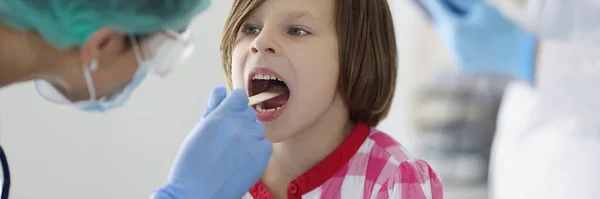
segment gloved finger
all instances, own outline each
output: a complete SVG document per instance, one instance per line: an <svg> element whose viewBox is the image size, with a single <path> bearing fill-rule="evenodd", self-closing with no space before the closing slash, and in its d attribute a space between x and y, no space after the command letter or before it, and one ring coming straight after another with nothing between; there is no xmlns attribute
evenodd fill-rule
<svg viewBox="0 0 600 199"><path fill-rule="evenodd" d="M232 111L234 112L243 111L251 106L248 105L249 101L249 98L245 90L241 89L235 89L232 93L227 96L219 106L217 109L219 109L219 111Z"/></svg>
<svg viewBox="0 0 600 199"><path fill-rule="evenodd" d="M447 5L446 0L419 0L422 6L423 7L431 14L432 22L435 23L446 23L446 22L455 20L457 16L457 14L452 11Z"/></svg>
<svg viewBox="0 0 600 199"><path fill-rule="evenodd" d="M256 148L253 150L254 154L254 157L258 160L257 164L260 163L265 164L260 166L264 169L267 165L268 164L268 160L272 154L272 149L273 145L269 140L263 139L257 143L257 146L252 146Z"/></svg>
<svg viewBox="0 0 600 199"><path fill-rule="evenodd" d="M216 87L212 92L209 98L208 104L204 112L203 117L207 116L211 112L218 107L221 102L226 98L227 92L225 88L223 87Z"/></svg>
<svg viewBox="0 0 600 199"><path fill-rule="evenodd" d="M253 121L251 122L257 121L257 113L255 109L249 106L248 105L245 109L240 112L242 117L246 119L248 120L246 121Z"/></svg>
<svg viewBox="0 0 600 199"><path fill-rule="evenodd" d="M469 9L471 9L469 18L473 20L478 20L484 23L488 22L493 20L495 26L500 26L508 24L513 24L510 26L514 26L514 23L502 13L493 5L490 4L486 2L483 2L476 5L474 5ZM502 22L502 24L499 23Z"/></svg>
<svg viewBox="0 0 600 199"><path fill-rule="evenodd" d="M269 159L272 154L272 152L273 144L269 141L265 139L261 139L263 140L251 141L253 142L247 142L243 143L245 146L247 153L248 156L249 154L249 158L253 159L256 163L252 166L265 167L266 167ZM261 165L264 164L266 165Z"/></svg>
<svg viewBox="0 0 600 199"><path fill-rule="evenodd" d="M257 121L253 122L252 123L248 128L251 128L246 132L245 133L252 138L260 140L264 140L265 138L265 130L264 124L261 123Z"/></svg>
<svg viewBox="0 0 600 199"><path fill-rule="evenodd" d="M471 8L476 4L484 3L481 1L483 0L443 0L445 5L448 9L450 11L455 15L458 16L463 16L471 11Z"/></svg>

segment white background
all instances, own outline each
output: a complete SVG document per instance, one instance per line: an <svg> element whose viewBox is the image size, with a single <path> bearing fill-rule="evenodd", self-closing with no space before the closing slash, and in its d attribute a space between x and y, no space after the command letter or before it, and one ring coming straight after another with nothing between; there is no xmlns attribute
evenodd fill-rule
<svg viewBox="0 0 600 199"><path fill-rule="evenodd" d="M36 95L33 85L29 83L3 88L0 94L0 142L7 152L12 172L13 184L11 193L12 199L58 198L65 199L147 198L153 189L162 186L181 142L195 123L204 109L209 94L215 86L225 86L219 51L219 38L231 1L213 0L211 8L196 19L192 26L195 31L197 50L190 60L165 79L149 77L136 91L125 107L100 115L79 112L69 107L57 106L44 101ZM411 92L422 75L433 66L448 63L452 60L433 33L419 11L409 1L391 0L391 5L394 13L399 49L399 78L393 107L389 117L378 127L396 138L410 149L414 136L408 122Z"/></svg>

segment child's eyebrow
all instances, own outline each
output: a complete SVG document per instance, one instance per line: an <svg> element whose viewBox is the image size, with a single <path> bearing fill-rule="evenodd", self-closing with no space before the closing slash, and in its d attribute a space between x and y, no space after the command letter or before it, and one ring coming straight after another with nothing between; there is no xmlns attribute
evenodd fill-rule
<svg viewBox="0 0 600 199"><path fill-rule="evenodd" d="M320 19L313 14L309 12L305 11L292 11L290 12L286 12L285 14L291 19L309 18L312 19L320 21L318 20Z"/></svg>

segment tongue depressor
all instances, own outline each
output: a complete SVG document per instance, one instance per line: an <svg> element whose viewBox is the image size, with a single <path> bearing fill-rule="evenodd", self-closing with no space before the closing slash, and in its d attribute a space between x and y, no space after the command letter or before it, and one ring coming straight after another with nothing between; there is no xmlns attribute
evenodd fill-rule
<svg viewBox="0 0 600 199"><path fill-rule="evenodd" d="M249 106L252 106L265 101L281 95L284 93L272 92L264 92L253 96L249 98Z"/></svg>

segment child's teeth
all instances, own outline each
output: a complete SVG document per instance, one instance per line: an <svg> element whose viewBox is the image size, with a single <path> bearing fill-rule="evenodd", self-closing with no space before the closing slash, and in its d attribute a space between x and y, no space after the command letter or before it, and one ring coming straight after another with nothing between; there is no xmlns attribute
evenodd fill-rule
<svg viewBox="0 0 600 199"><path fill-rule="evenodd" d="M272 80L283 81L277 77L270 75L257 74L251 79L256 80Z"/></svg>
<svg viewBox="0 0 600 199"><path fill-rule="evenodd" d="M261 106L257 105L256 108L257 111L260 112L273 112L278 110L282 107L273 108L269 109L263 109Z"/></svg>

